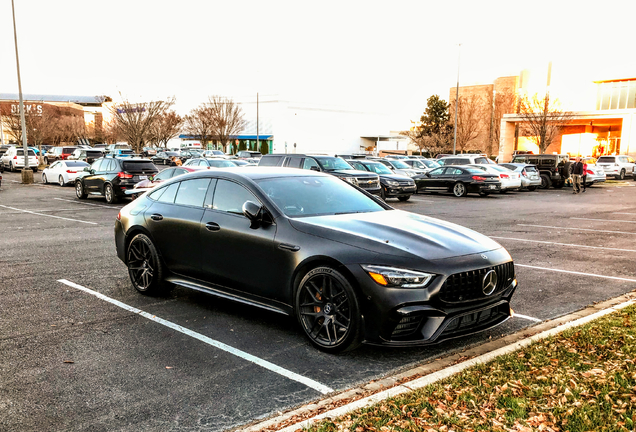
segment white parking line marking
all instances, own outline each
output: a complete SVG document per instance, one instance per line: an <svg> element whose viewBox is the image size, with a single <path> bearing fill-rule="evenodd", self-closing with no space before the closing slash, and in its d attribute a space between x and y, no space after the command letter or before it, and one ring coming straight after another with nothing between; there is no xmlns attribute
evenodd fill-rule
<svg viewBox="0 0 636 432"><path fill-rule="evenodd" d="M593 246L574 244L570 244L554 242L534 240L523 239L502 237L494 236L489 236L490 238L499 239L518 241L525 242L530 242L555 245L576 247L589 248L608 250L620 251L629 252L636 252L636 250L615 248L607 247Z"/></svg>
<svg viewBox="0 0 636 432"><path fill-rule="evenodd" d="M636 212L629 213L627 212L614 212L614 214L630 215L636 215Z"/></svg>
<svg viewBox="0 0 636 432"><path fill-rule="evenodd" d="M515 267L523 267L550 271L566 273L579 275L610 279L625 281L632 282L636 282L636 279L632 279L610 276L602 275L572 271L542 267L526 265L515 263Z"/></svg>
<svg viewBox="0 0 636 432"><path fill-rule="evenodd" d="M78 204L91 206L95 206L102 207L110 209L115 209L120 210L122 207L104 205L100 204L87 203L75 201L76 200L72 200L57 198L52 198L55 200L63 201Z"/></svg>
<svg viewBox="0 0 636 432"><path fill-rule="evenodd" d="M97 223L93 222L84 221L75 219L66 218L58 216L44 214L26 210L19 209L3 205L0 205L0 207L6 208L8 209L26 213L37 215L54 218L77 222L88 224L98 225Z"/></svg>
<svg viewBox="0 0 636 432"><path fill-rule="evenodd" d="M264 360L198 333L133 307L77 284L61 278L58 282L90 294L119 307L139 315L170 328L174 330L187 335L234 355L251 362L271 371L303 384L324 394L330 393L335 390L308 378L297 374Z"/></svg>
<svg viewBox="0 0 636 432"><path fill-rule="evenodd" d="M543 322L541 321L543 320L532 317L516 313L517 312L514 312L513 317L516 317L528 320L535 322Z"/></svg>
<svg viewBox="0 0 636 432"><path fill-rule="evenodd" d="M590 229L580 228L562 227L550 226L546 226L527 224L516 224L519 226L526 226L531 227L546 228L566 230L587 231L596 232L600 232L620 234L629 234L636 235L636 233L632 232L613 231L609 230L604 230Z"/></svg>
<svg viewBox="0 0 636 432"><path fill-rule="evenodd" d="M620 220L599 219L589 218L571 217L570 219L579 220L597 221L606 222L612 222L631 223L636 223L636 221Z"/></svg>
<svg viewBox="0 0 636 432"><path fill-rule="evenodd" d="M411 198L409 199L420 202L434 203L437 201L431 200L421 199L421 198L411 195Z"/></svg>

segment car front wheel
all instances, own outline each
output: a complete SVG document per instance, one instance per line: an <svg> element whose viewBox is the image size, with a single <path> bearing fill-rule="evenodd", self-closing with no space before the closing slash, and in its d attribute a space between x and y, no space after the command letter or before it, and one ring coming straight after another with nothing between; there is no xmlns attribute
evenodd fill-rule
<svg viewBox="0 0 636 432"><path fill-rule="evenodd" d="M336 353L355 349L361 342L361 322L358 301L352 286L342 274L333 268L325 266L313 269L304 276L298 287L295 298L295 305L297 317L304 332L314 346L323 351L330 353Z"/></svg>
<svg viewBox="0 0 636 432"><path fill-rule="evenodd" d="M463 183L459 182L454 185L453 190L453 194L457 197L463 197L467 195L467 190L466 186Z"/></svg>
<svg viewBox="0 0 636 432"><path fill-rule="evenodd" d="M46 174L42 173L42 183L47 184L47 179Z"/></svg>
<svg viewBox="0 0 636 432"><path fill-rule="evenodd" d="M63 187L65 184L65 183L64 179L62 175L61 174L58 178L58 184Z"/></svg>
<svg viewBox="0 0 636 432"><path fill-rule="evenodd" d="M83 185L81 181L77 181L75 185L75 189L77 198L82 199L83 199L87 198L87 194L84 189Z"/></svg>
<svg viewBox="0 0 636 432"><path fill-rule="evenodd" d="M405 195L407 196L398 196L398 200L402 202L405 202L409 200L410 199L410 195Z"/></svg>
<svg viewBox="0 0 636 432"><path fill-rule="evenodd" d="M164 281L164 270L156 248L148 236L142 234L137 234L128 245L126 259L130 279L135 289L141 293L153 295L162 293L169 289L171 285Z"/></svg>

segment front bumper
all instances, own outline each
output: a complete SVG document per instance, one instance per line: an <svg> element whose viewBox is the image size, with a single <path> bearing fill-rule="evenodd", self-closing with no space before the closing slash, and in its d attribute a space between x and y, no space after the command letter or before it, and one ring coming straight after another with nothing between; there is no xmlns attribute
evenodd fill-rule
<svg viewBox="0 0 636 432"><path fill-rule="evenodd" d="M364 340L366 344L402 347L427 345L483 331L503 323L511 317L510 300L517 286L517 281L514 276L514 267L507 252L503 249L487 252L489 264L485 268L482 254L445 260L436 268L445 272L436 277L429 286L420 289L406 288L389 288L378 285L358 266L349 267L358 281L362 295L361 306L364 322ZM490 295L481 294L462 285L467 278L480 283L490 269L502 276L496 290Z"/></svg>
<svg viewBox="0 0 636 432"><path fill-rule="evenodd" d="M417 189L415 185L410 186L404 185L400 185L396 186L387 186L385 189L385 193L386 197L393 197L409 195L415 194Z"/></svg>

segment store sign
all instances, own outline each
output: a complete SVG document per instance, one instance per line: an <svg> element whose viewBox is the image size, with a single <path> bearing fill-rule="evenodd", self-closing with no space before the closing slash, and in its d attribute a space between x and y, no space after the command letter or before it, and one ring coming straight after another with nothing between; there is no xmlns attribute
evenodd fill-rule
<svg viewBox="0 0 636 432"><path fill-rule="evenodd" d="M25 102L24 106L25 114L30 115L41 116L43 112L43 104L26 104ZM19 115L20 111L19 104L11 104L11 113L14 115Z"/></svg>

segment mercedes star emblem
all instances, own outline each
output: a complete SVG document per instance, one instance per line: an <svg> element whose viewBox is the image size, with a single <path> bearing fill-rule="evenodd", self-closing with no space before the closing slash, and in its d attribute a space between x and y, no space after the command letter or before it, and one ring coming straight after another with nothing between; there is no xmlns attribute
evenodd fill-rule
<svg viewBox="0 0 636 432"><path fill-rule="evenodd" d="M489 270L484 277L482 283L482 292L487 296L491 295L495 291L497 284L498 279L497 274L494 270Z"/></svg>

